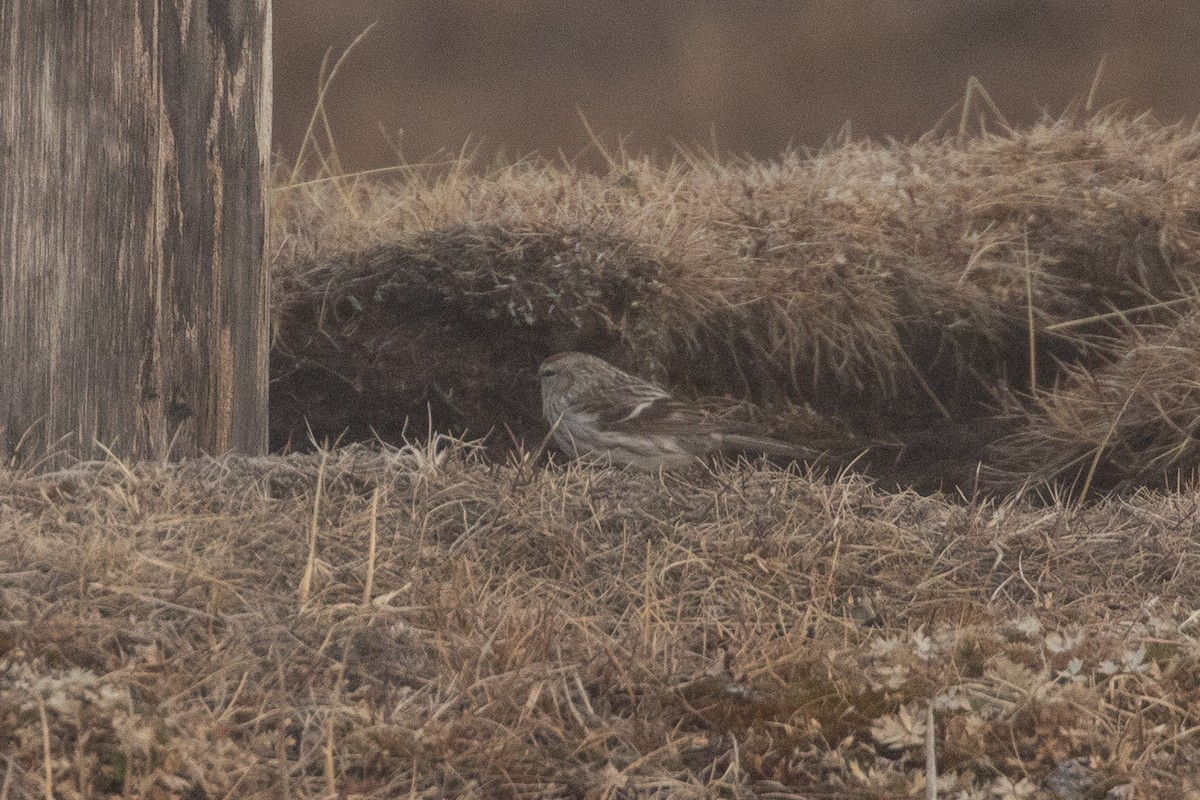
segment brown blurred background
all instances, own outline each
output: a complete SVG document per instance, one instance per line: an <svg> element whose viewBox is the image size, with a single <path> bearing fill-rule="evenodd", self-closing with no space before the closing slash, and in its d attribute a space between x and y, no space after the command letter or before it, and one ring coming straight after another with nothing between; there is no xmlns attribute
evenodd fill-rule
<svg viewBox="0 0 1200 800"><path fill-rule="evenodd" d="M313 108L321 58L332 47L335 56L371 22L379 23L346 62L326 101L344 169L359 170L398 164L397 141L407 162L424 162L456 154L469 139L483 156L578 155L590 141L576 109L611 143L621 136L632 151L668 153L676 142L769 158L787 144L818 146L849 122L855 134L912 138L931 128L963 96L968 76L978 76L1011 123L1030 122L1045 109L1057 115L1072 99L1086 97L1102 57L1107 56L1098 96L1099 106L1125 99L1133 112L1153 109L1162 120L1190 119L1200 112L1200 3L1085 0L907 0L880 2L769 0L742 3L729 0L348 0L275 0L275 148L291 164Z"/></svg>

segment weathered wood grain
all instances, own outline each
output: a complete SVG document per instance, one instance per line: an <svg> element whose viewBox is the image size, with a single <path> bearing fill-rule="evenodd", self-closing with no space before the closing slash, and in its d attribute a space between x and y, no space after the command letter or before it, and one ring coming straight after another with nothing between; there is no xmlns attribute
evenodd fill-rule
<svg viewBox="0 0 1200 800"><path fill-rule="evenodd" d="M128 0L124 2L5 0L0 5L0 382L0 450L27 463L53 453L92 458L104 445L125 458L158 458L230 451L261 452L266 447L268 304L264 193L270 154L270 0Z"/></svg>

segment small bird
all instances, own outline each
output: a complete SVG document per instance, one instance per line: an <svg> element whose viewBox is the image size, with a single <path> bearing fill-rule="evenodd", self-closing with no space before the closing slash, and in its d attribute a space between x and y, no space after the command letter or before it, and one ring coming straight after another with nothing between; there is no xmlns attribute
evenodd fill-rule
<svg viewBox="0 0 1200 800"><path fill-rule="evenodd" d="M562 352L546 358L539 367L543 410L557 444L570 456L607 463L648 468L676 468L695 464L711 454L759 454L813 462L820 454L810 449L751 432L750 426L730 422L696 406L677 400L665 389L619 369L597 357L577 352Z"/></svg>

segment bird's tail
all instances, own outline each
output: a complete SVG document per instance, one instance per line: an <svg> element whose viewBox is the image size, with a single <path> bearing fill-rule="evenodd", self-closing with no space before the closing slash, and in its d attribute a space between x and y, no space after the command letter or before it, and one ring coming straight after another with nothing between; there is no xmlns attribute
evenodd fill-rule
<svg viewBox="0 0 1200 800"><path fill-rule="evenodd" d="M823 454L810 448L766 437L738 434L723 434L720 438L722 451L732 453L759 454L810 462L814 462Z"/></svg>

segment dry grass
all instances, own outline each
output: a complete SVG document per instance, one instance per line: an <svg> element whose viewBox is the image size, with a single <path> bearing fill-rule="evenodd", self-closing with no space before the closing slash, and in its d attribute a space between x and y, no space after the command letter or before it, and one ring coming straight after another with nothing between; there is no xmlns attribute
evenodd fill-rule
<svg viewBox="0 0 1200 800"><path fill-rule="evenodd" d="M462 165L411 169L396 182L334 179L284 186L278 191L277 340L273 442L303 446L310 435L399 438L406 420L431 420L435 429L489 438L493 453L542 436L533 371L541 357L564 348L594 352L692 395L726 395L756 402L784 431L799 418L796 438L830 449L837 464L875 447L860 467L885 480L926 487L973 484L976 464L1021 419L1002 401L1054 392L1074 375L1123 357L1130 329L1177 321L1180 304L1194 302L1200 270L1200 133L1110 114L1083 121L1064 119L1001 135L931 136L912 144L841 141L816 154L788 153L769 163L683 156L665 165L619 153L604 176L534 161L477 173ZM1157 483L1195 471L1194 452L1181 450L1177 459L1157 460ZM1036 454L1008 454L1017 437L992 476ZM1142 474L1130 472L1099 488L1141 484ZM1037 475L1053 483L1074 481L1071 473Z"/></svg>
<svg viewBox="0 0 1200 800"><path fill-rule="evenodd" d="M391 183L346 177L282 185L276 192L276 304L272 399L273 441L313 452L168 465L91 463L53 474L0 473L0 798L895 798L1200 798L1200 502L1197 492L1200 362L1200 133L1107 115L1008 133L929 137L912 145L837 142L819 153L754 164L692 156L665 164L618 154L606 176L535 162L489 170L413 168ZM543 355L566 348L588 349L691 394L719 396L783 434L829 450L833 475L741 462L671 476L564 466L531 449L544 436L533 369ZM316 440L425 439L424 445L311 448ZM443 433L489 435L468 445ZM901 482L929 492L883 491Z"/></svg>
<svg viewBox="0 0 1200 800"><path fill-rule="evenodd" d="M0 745L5 797L448 797L924 797L926 710L931 702L941 798L1036 797L1055 767L1089 762L1101 787L1130 784L1131 797L1199 797L1200 764L1200 546L1196 495L1147 495L1075 511L1007 503L954 504L936 498L878 492L854 477L825 482L792 472L734 464L679 477L562 467L490 466L474 450L440 441L439 449L350 449L278 458L197 461L179 466L95 464L44 476L7 475L0 490L0 553L4 564L0 632Z"/></svg>
<svg viewBox="0 0 1200 800"><path fill-rule="evenodd" d="M1119 340L1119 359L1091 370L1075 366L1067 370L1061 385L1029 405L1009 399L1012 433L991 445L987 458L990 484L1015 490L1025 485L1055 485L1078 495L1086 495L1089 489L1125 493L1144 486L1181 489L1195 485L1200 467L1200 314L1194 310L1170 326L1134 326Z"/></svg>

